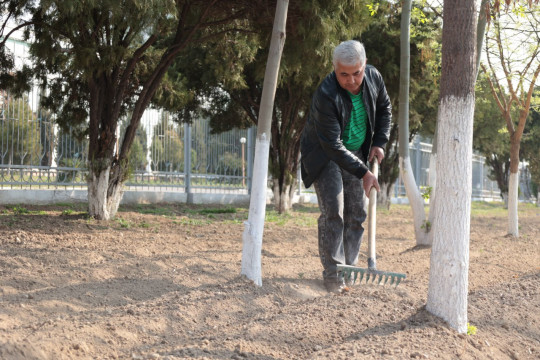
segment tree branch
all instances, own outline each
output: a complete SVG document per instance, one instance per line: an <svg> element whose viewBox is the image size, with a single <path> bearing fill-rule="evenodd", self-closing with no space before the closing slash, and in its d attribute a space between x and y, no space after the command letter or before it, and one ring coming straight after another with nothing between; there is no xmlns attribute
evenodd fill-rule
<svg viewBox="0 0 540 360"><path fill-rule="evenodd" d="M5 46L6 41L9 39L12 34L20 29L29 25L35 24L35 22L31 21L29 22L25 22L14 28L5 36L4 36L0 42L0 46ZM2 27L2 33L4 29L5 23Z"/></svg>

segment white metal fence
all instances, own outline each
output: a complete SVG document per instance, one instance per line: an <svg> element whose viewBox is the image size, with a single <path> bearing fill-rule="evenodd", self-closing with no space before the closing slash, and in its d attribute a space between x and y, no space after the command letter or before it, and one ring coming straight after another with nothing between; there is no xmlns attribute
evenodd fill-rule
<svg viewBox="0 0 540 360"><path fill-rule="evenodd" d="M197 119L190 125L179 125L173 121L168 113L163 111L149 110L143 116L130 156L132 175L127 183L127 187L161 190L179 190L202 189L222 192L243 190L247 191L249 169L245 158L252 146L253 131L237 129L221 134L211 134L208 121L204 119ZM67 187L74 188L86 186L88 143L86 138L78 139L70 132L59 129L46 112L32 109L27 97L16 99L4 92L0 95L0 188L36 188Z"/></svg>
<svg viewBox="0 0 540 360"><path fill-rule="evenodd" d="M220 134L211 134L208 121L204 119L196 119L191 125L175 123L166 111L147 110L144 114L131 151L130 160L132 174L127 184L129 190L200 192L235 193L245 194L249 192L254 154L255 129L235 130ZM86 188L88 140L78 139L69 131L61 131L54 123L54 115L39 108L40 91L35 86L33 91L20 98L13 98L5 91L0 90L0 189L19 188ZM484 163L484 157L473 155L473 199L500 199L499 190L495 182L488 178L489 170ZM419 187L428 186L431 145L417 137L410 145L410 155L415 178ZM14 39L9 39L7 44L15 57L17 67L27 60L27 43ZM521 175L521 195L526 198L530 197L530 175L524 166ZM393 197L406 197L402 181L397 179ZM118 130L119 135L127 124L123 123ZM300 186L299 191L307 191Z"/></svg>
<svg viewBox="0 0 540 360"><path fill-rule="evenodd" d="M211 134L208 119L196 119L191 125L185 124L181 125L173 121L169 113L158 110L147 110L144 114L133 145L130 157L132 174L127 183L128 189L136 190L233 193L245 194L249 192L254 150L255 129L242 130L238 129L220 134ZM0 189L13 188L86 188L88 139L78 139L69 131L63 131L54 124L53 115L39 108L38 96L35 92L20 98L13 98L5 91L0 93ZM473 198L478 199L500 199L497 184L486 176L490 170L485 166L483 156L473 155ZM417 137L410 145L410 155L416 181L419 187L428 186L431 145ZM395 185L394 197L404 197L406 192L399 178ZM122 134L126 124L121 122L118 133ZM524 185L529 182L524 178Z"/></svg>

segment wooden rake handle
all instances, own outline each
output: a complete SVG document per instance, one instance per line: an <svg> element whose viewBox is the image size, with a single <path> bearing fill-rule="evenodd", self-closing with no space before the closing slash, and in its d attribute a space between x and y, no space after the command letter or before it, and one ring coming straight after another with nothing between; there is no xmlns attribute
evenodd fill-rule
<svg viewBox="0 0 540 360"><path fill-rule="evenodd" d="M376 245L375 241L376 235L376 217L377 195L377 191L375 187L372 187L369 192L368 219L368 268L374 270L376 269ZM376 157L374 157L372 168L372 172L378 180L378 170L379 166L378 161Z"/></svg>

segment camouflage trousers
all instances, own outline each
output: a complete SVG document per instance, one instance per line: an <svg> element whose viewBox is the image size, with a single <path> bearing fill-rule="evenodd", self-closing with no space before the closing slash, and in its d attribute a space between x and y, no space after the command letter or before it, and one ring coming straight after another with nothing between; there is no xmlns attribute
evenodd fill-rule
<svg viewBox="0 0 540 360"><path fill-rule="evenodd" d="M363 223L367 217L362 180L342 169L335 162L330 161L314 183L321 214L318 220L318 247L320 259L323 266L323 277L325 281L342 281L337 270L337 264L356 265L364 230Z"/></svg>

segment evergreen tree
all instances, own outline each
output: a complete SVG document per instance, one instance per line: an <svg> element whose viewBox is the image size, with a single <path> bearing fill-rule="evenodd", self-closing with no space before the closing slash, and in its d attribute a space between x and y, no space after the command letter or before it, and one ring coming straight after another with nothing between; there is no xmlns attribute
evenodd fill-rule
<svg viewBox="0 0 540 360"><path fill-rule="evenodd" d="M3 24L9 19L16 19L15 29L26 29L26 40L33 39L30 48L33 64L13 72L13 57L0 46L0 87L9 87L16 91L27 90L33 75L50 91L43 99L44 107L55 113L58 123L65 128L70 127L74 132L87 135L89 140L89 173L88 182L89 214L99 219L109 219L115 215L123 193L123 185L128 175L129 151L133 143L143 113L152 101L160 88L172 87L166 72L177 56L191 43L202 43L230 31L244 28L249 12L256 9L255 5L270 5L271 1L230 0L226 1L210 0L114 0L68 1L52 0L32 1L8 0L0 3ZM129 112L131 117L116 155L117 136L116 131L120 118ZM189 96L175 83L176 100L185 101ZM0 45L12 32L2 25Z"/></svg>
<svg viewBox="0 0 540 360"><path fill-rule="evenodd" d="M480 152L485 158L486 163L490 170L489 175L490 180L495 180L500 190L501 199L506 203L508 199L508 180L510 161L510 144L506 128L506 124L495 101L491 93L490 87L485 75L480 74L476 86L476 97L473 145L474 150Z"/></svg>

